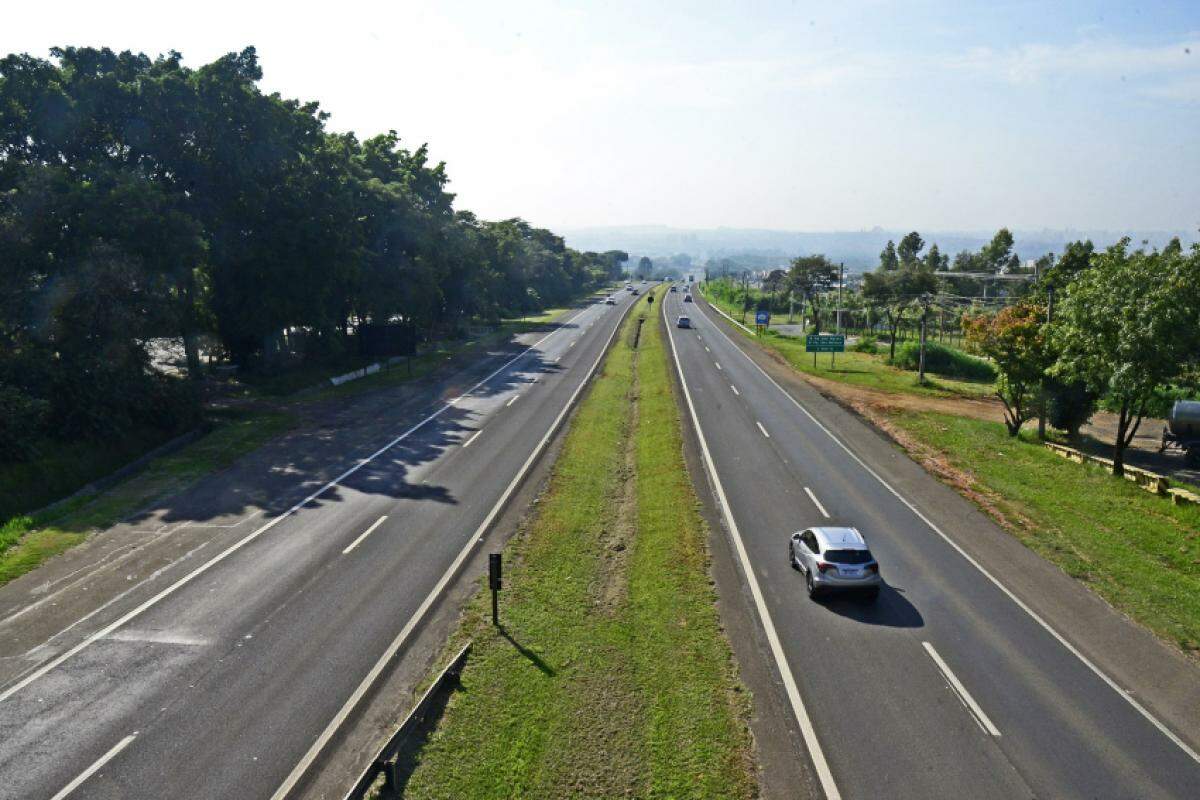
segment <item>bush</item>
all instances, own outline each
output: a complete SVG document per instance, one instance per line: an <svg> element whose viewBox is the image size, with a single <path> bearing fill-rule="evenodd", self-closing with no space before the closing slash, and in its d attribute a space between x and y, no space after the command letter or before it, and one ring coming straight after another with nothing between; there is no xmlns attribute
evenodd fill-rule
<svg viewBox="0 0 1200 800"><path fill-rule="evenodd" d="M852 351L861 353L876 354L878 350L877 340L875 336L871 335L864 335L857 340L850 348Z"/></svg>
<svg viewBox="0 0 1200 800"><path fill-rule="evenodd" d="M49 406L47 402L30 396L15 387L0 386L0 463L16 462L28 460L36 455L35 448L33 443L46 422Z"/></svg>
<svg viewBox="0 0 1200 800"><path fill-rule="evenodd" d="M995 367L989 362L935 342L926 341L925 366L927 372L947 377L969 380L992 381L997 377ZM892 365L905 370L915 371L919 370L919 357L920 347L918 342L909 342L898 347Z"/></svg>
<svg viewBox="0 0 1200 800"><path fill-rule="evenodd" d="M1053 427L1067 432L1070 438L1076 438L1082 425L1088 421L1094 412L1097 404L1097 396L1082 383L1061 383L1053 380L1047 387L1047 420Z"/></svg>

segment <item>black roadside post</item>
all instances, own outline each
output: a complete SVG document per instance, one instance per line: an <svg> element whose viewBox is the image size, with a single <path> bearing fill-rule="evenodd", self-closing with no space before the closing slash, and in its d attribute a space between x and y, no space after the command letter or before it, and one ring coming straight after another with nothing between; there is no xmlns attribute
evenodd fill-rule
<svg viewBox="0 0 1200 800"><path fill-rule="evenodd" d="M502 573L501 554L497 553L489 554L489 587L492 593L492 617L493 625L499 626L498 615L498 593L502 587Z"/></svg>
<svg viewBox="0 0 1200 800"><path fill-rule="evenodd" d="M654 301L654 299L652 295L648 295L647 298L647 303L652 305Z"/></svg>

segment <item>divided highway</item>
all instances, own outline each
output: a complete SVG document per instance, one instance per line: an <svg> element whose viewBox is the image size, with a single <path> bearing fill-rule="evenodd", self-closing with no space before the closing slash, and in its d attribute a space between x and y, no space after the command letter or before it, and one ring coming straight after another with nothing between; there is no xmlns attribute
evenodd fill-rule
<svg viewBox="0 0 1200 800"><path fill-rule="evenodd" d="M1200 757L1166 727L1119 690L1003 588L1004 576L990 576L918 513L755 364L715 323L712 310L684 302L680 292L668 294L662 308L691 420L698 431L707 468L792 709L825 796L832 798L1195 798L1200 790ZM887 584L874 606L852 598L810 601L802 577L786 560L789 533L816 525L848 525L864 532ZM691 317L692 330L675 327L680 314Z"/></svg>
<svg viewBox="0 0 1200 800"><path fill-rule="evenodd" d="M379 448L281 514L254 516L241 532L100 609L35 650L40 658L0 689L0 798L27 800L79 798L283 798L322 751L335 728L409 636L473 548L581 391L634 297L620 291L617 306L588 305L455 400L394 420L393 433L377 443Z"/></svg>

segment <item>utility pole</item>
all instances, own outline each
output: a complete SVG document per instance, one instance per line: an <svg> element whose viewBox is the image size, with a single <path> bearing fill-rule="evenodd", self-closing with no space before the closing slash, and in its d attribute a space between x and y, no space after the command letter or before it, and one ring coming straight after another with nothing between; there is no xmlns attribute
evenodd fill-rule
<svg viewBox="0 0 1200 800"><path fill-rule="evenodd" d="M842 295L844 280L844 261L839 266L838 302L836 316L836 333L841 334L842 316Z"/></svg>
<svg viewBox="0 0 1200 800"><path fill-rule="evenodd" d="M923 311L921 319L919 351L919 372L918 383L922 385L925 383L925 361L926 339L927 322L929 307L932 298L928 293L924 293L921 297Z"/></svg>

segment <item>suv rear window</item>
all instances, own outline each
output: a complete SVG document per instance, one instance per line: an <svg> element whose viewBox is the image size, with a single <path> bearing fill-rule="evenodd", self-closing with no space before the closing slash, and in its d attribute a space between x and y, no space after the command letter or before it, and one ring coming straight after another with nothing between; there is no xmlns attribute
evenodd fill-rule
<svg viewBox="0 0 1200 800"><path fill-rule="evenodd" d="M829 549L823 555L824 559L835 563L848 564L865 564L874 560L870 552L866 550L844 550Z"/></svg>

